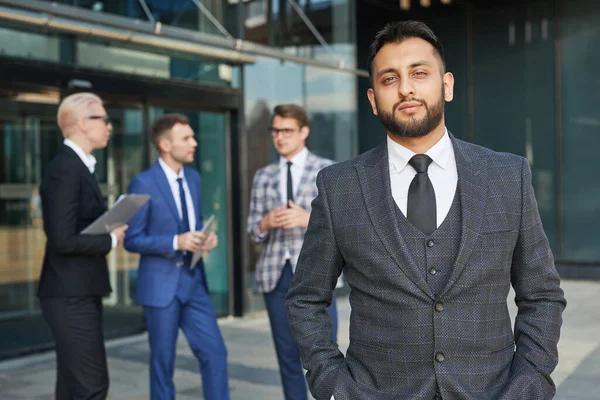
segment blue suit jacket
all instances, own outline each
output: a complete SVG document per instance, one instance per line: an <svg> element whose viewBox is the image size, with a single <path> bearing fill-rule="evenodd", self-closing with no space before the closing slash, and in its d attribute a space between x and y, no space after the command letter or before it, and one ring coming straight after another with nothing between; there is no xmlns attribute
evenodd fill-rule
<svg viewBox="0 0 600 400"><path fill-rule="evenodd" d="M139 304L156 307L163 307L169 304L175 294L183 264L183 251L173 251L173 237L181 232L181 223L174 198L166 176L159 163L157 161L152 167L133 178L129 187L129 194L149 194L151 198L130 221L124 242L124 247L129 251L141 254L138 276L136 300ZM201 230L203 225L201 202L201 185L199 172L192 168L184 167L184 175L190 190L196 217L196 230ZM204 269L201 261L197 267L201 269L204 275ZM206 285L206 276L204 280Z"/></svg>

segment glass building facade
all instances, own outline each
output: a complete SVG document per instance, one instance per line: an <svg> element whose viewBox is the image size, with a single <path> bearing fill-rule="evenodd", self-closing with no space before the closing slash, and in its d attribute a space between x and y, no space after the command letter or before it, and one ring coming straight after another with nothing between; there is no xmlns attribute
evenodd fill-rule
<svg viewBox="0 0 600 400"><path fill-rule="evenodd" d="M257 169L277 159L268 130L274 105L294 102L307 108L312 122L308 149L336 161L344 161L385 141L385 132L372 112L365 93L370 84L365 74L370 42L378 29L390 20L419 19L428 22L444 43L447 67L455 76L455 99L446 108L447 127L456 137L502 151L523 155L530 161L540 212L562 277L598 278L600 274L600 248L592 231L600 222L600 182L593 166L595 143L600 141L600 122L594 107L600 82L595 75L600 58L595 50L600 44L600 5L591 0L538 0L518 1L474 0L432 1L426 9L416 0L404 11L395 0L298 0L293 4L287 0L203 0L204 12L191 0L101 1L63 0L53 9L67 11L106 31L99 33L37 26L32 19L0 17L0 331L0 359L50 347L51 335L40 315L36 293L45 243L37 188L47 164L63 141L55 121L59 100L74 91L89 90L101 95L114 124L113 137L107 149L97 152L97 175L108 206L126 190L132 177L155 162L157 155L148 139L148 128L156 116L166 112L181 112L189 117L199 143L195 163L203 178L203 215L216 214L220 246L205 260L213 304L218 315L243 315L264 309L262 296L255 291L254 265L258 249L247 242L245 224L252 179ZM108 256L113 293L105 299L105 333L108 339L145 330L141 308L134 303L138 256L119 249ZM199 40L197 45L185 47L163 42L124 40L117 26L125 21L135 28L142 21L154 21L149 35L176 34ZM34 13L50 5L51 1L0 1L0 15ZM245 45L224 49L237 38L263 49L238 58ZM223 45L218 53L200 42L209 36ZM65 22L66 12L55 19Z"/></svg>
<svg viewBox="0 0 600 400"><path fill-rule="evenodd" d="M600 61L595 50L600 44L600 4L590 0L466 1L453 1L448 5L433 1L430 8L422 8L417 1L411 2L411 9L406 11L382 1L358 2L357 13L362 16L357 35L359 67L366 68L369 44L376 30L389 20L418 19L427 22L441 39L444 45L448 70L455 75L455 100L446 106L446 119L449 130L458 137L496 150L509 152L525 156L531 165L534 185L541 216L561 277L598 279L600 275L600 248L592 231L600 222L600 209L598 198L600 183L592 163L599 136L598 114L594 108L600 92L595 89L600 83L594 72ZM366 135L365 132L379 130L378 122L362 111L369 108L363 95L368 87L368 80L360 78L359 86L359 150L363 151L382 141L382 135Z"/></svg>

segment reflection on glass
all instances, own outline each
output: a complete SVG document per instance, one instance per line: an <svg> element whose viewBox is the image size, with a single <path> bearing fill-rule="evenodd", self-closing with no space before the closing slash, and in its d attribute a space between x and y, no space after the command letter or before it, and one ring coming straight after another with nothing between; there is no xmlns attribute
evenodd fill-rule
<svg viewBox="0 0 600 400"><path fill-rule="evenodd" d="M600 56L598 52L600 48L600 15L597 2L592 0L574 0L564 3L560 45L561 61L561 78L564 149L563 207L562 212L564 231L564 257L569 260L598 262L600 258L600 246L598 246L597 231L600 220L600 183L597 162L600 145L600 119L597 107L600 97L597 78L590 79L600 67Z"/></svg>
<svg viewBox="0 0 600 400"><path fill-rule="evenodd" d="M130 74L140 75L163 79L190 81L196 81L227 86L235 86L238 80L239 68L212 58L198 56L186 58L177 57L166 52L157 53L155 49L151 51L135 48L118 46L110 43L110 45L78 40L76 45L77 51L77 63L81 66Z"/></svg>
<svg viewBox="0 0 600 400"><path fill-rule="evenodd" d="M148 10L155 21L159 21L166 25L171 25L187 29L210 33L218 33L218 31L210 21L199 9L192 0L145 0ZM57 2L61 4L73 6L95 12L102 13L114 14L137 19L144 21L148 21L149 19L139 0L111 0L97 1L63 0L58 1L52 0L46 0L49 2ZM201 0L202 4L220 23L224 24L228 10L228 2L217 0Z"/></svg>
<svg viewBox="0 0 600 400"><path fill-rule="evenodd" d="M55 62L60 61L60 56L59 41L58 37L50 36L46 34L41 34L10 29L0 28L0 53L10 56L34 59L38 59Z"/></svg>
<svg viewBox="0 0 600 400"><path fill-rule="evenodd" d="M95 43L81 41L77 41L77 61L79 65L86 67L104 69L120 72L127 73L150 76L160 78L169 78L169 74L170 57L145 51L141 51Z"/></svg>
<svg viewBox="0 0 600 400"><path fill-rule="evenodd" d="M303 19L288 1L270 0L267 8L267 3L260 0L250 0L245 3L245 40L287 49L299 49L293 53L301 52L306 57L321 59L318 51L328 51L321 46L319 40L307 26ZM304 15L309 19L321 36L329 46L333 54L327 54L326 58L337 63L342 60L346 67L354 67L356 58L350 54L347 48L354 48L356 31L355 20L355 0L298 0L297 2ZM306 48L310 49L307 53Z"/></svg>
<svg viewBox="0 0 600 400"><path fill-rule="evenodd" d="M0 111L0 297L6 301L0 301L0 320L4 317L16 315L27 315L37 311L37 300L35 296L35 282L39 278L44 250L45 240L41 220L41 206L37 187L40 182L43 165L53 154L58 143L56 139L57 128L50 113L55 112L56 108L45 104L21 106L25 104L6 99L0 99L0 109L12 111ZM25 92L14 97L25 97ZM37 114L31 112L37 108Z"/></svg>
<svg viewBox="0 0 600 400"><path fill-rule="evenodd" d="M556 256L560 258L557 243L556 208L556 151L554 113L555 108L554 91L554 65L548 61L554 58L554 42L543 35L542 20L551 16L551 10L539 1L520 5L517 9L502 7L493 10L485 7L475 7L473 13L473 74L476 78L473 91L474 113L474 138L476 143L497 151L505 151L526 157L531 167L533 184L536 194L540 214L551 246ZM515 37L509 27L515 25L529 27ZM498 74L504 74L512 69L511 79L498 80ZM488 46L490 42L496 43L492 50Z"/></svg>
<svg viewBox="0 0 600 400"><path fill-rule="evenodd" d="M306 108L311 119L311 133L307 141L307 146L320 155L337 161L343 161L353 157L356 153L357 138L356 123L356 77L348 74L339 73L335 71L305 66Z"/></svg>

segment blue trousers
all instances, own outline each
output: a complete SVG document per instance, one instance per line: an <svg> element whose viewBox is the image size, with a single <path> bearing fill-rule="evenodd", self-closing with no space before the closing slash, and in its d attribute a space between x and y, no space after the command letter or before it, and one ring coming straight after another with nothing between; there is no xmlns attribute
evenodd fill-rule
<svg viewBox="0 0 600 400"><path fill-rule="evenodd" d="M144 310L148 332L151 355L150 360L150 399L155 400L171 400L175 398L175 389L173 381L177 339L179 328L183 331L192 350L199 362L205 399L228 400L229 396L227 364L227 352L205 284L201 268L197 267L190 273L182 269L176 294L172 301L165 308L144 306Z"/></svg>
<svg viewBox="0 0 600 400"><path fill-rule="evenodd" d="M300 353L297 345L292 336L285 306L285 297L289 289L293 275L291 266L288 261L284 268L280 279L277 285L273 291L264 294L265 303L269 317L273 339L278 360L285 398L287 400L306 400L308 396L306 382L301 364ZM335 292L333 293L332 302L327 309L332 322L333 340L337 342L337 327L338 323Z"/></svg>

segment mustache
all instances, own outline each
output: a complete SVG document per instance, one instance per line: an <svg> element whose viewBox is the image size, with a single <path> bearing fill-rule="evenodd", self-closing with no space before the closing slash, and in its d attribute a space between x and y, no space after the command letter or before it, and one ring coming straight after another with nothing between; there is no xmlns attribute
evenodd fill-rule
<svg viewBox="0 0 600 400"><path fill-rule="evenodd" d="M392 108L392 109L394 112L400 108L402 106L408 103L418 102L426 107L427 107L427 103L424 100L415 98L410 98L412 99L405 99L394 104Z"/></svg>

